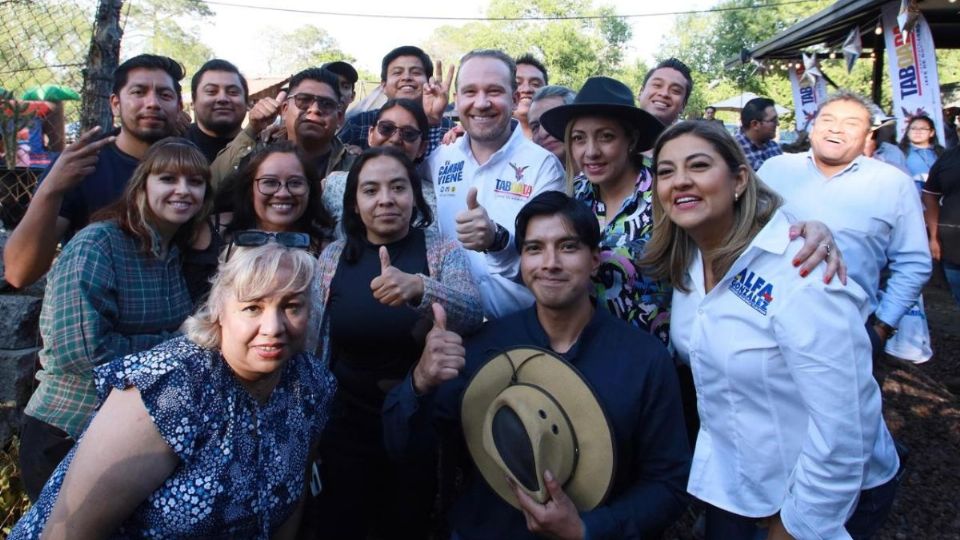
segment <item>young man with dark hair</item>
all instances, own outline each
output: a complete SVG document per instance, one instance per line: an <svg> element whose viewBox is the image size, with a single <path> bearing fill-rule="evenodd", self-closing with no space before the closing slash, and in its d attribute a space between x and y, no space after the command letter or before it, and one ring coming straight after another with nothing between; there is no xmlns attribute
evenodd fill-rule
<svg viewBox="0 0 960 540"><path fill-rule="evenodd" d="M684 63L675 58L670 58L661 62L647 73L638 97L638 106L656 117L666 126L675 123L684 109L693 89L693 82L690 70Z"/></svg>
<svg viewBox="0 0 960 540"><path fill-rule="evenodd" d="M387 99L403 98L417 100L421 100L430 125L428 140L427 156L439 146L444 134L454 125L452 120L443 115L449 100L449 87L453 69L452 66L444 79L440 62L437 63L437 73L434 79L434 67L429 56L420 48L413 46L401 46L387 53L382 60L381 73L381 88ZM349 116L338 135L344 144L367 148L367 139L370 127L375 124L378 108Z"/></svg>
<svg viewBox="0 0 960 540"><path fill-rule="evenodd" d="M257 102L249 112L247 125L227 147L217 157L211 166L212 180L219 193L226 193L230 188L222 183L257 146L260 134L280 116L287 140L293 142L302 149L315 165L319 177L324 178L331 172L348 170L354 159L336 135L336 130L342 121L343 113L339 80L335 74L327 70L315 67L306 69L294 75L289 82L289 92L281 91L276 98L264 98Z"/></svg>
<svg viewBox="0 0 960 540"><path fill-rule="evenodd" d="M350 64L344 61L334 61L325 63L320 67L335 74L338 78L340 86L341 100L344 110L354 101L356 95L355 86L359 79L359 75L355 68Z"/></svg>
<svg viewBox="0 0 960 540"><path fill-rule="evenodd" d="M465 468L464 489L447 517L455 538L462 540L489 538L531 539L537 537L572 539L641 538L654 537L676 519L686 505L685 488L691 458L683 424L678 385L670 354L655 337L623 322L590 300L591 276L599 264L599 224L589 208L561 192L546 192L535 197L517 214L515 244L520 253L521 276L537 301L534 306L503 318L486 322L479 332L466 340L445 328L445 312L434 305L434 324L421 357L409 376L389 393L383 408L385 443L391 457L400 461L435 450L438 440L460 439L463 419L460 405L469 381L494 355L519 346L540 348L559 356L579 371L590 387L611 428L615 448L611 488L594 509L579 511L557 478L562 472L546 470L542 478L550 497L540 504L514 485L510 503L487 484L473 461Z"/></svg>
<svg viewBox="0 0 960 540"><path fill-rule="evenodd" d="M162 56L143 54L125 61L116 69L110 102L114 117L119 120L120 128L114 134L100 138L101 129L96 127L85 133L64 151L45 173L19 226L12 232L4 249L5 280L15 287L24 287L33 283L47 271L56 253L57 244L88 224L91 214L118 199L139 161L154 142L174 134L175 125L182 108L180 79L184 76L183 67L173 59Z"/></svg>
<svg viewBox="0 0 960 540"><path fill-rule="evenodd" d="M777 142L773 140L776 136L778 120L779 120L774 101L768 98L758 97L747 102L741 111L741 128L736 135L736 139L743 149L748 161L754 170L758 170L767 159L782 154L782 150Z"/></svg>
<svg viewBox="0 0 960 540"><path fill-rule="evenodd" d="M528 116L534 93L540 88L548 85L548 75L546 67L531 54L525 54L516 59L516 76L519 99L517 107L513 116L519 121L525 135L529 139L533 139L533 133L530 127Z"/></svg>
<svg viewBox="0 0 960 540"><path fill-rule="evenodd" d="M210 163L217 155L239 132L246 114L249 91L247 81L234 64L222 59L214 59L205 63L193 76L191 82L191 95L196 121L188 127L186 137L198 146Z"/></svg>

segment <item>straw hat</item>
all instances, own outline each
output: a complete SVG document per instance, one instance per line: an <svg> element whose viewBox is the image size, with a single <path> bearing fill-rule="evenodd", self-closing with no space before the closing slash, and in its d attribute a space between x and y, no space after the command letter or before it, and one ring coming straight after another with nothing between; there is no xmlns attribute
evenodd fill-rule
<svg viewBox="0 0 960 540"><path fill-rule="evenodd" d="M594 393L582 376L573 366L551 352L533 347L518 347L502 352L491 359L473 376L464 393L461 410L462 425L467 446L478 469L491 488L509 504L518 507L516 498L507 481L508 476L531 497L542 503L550 497L543 480L544 470L550 470L579 511L590 510L604 501L613 483L615 457L612 430L607 418Z"/></svg>

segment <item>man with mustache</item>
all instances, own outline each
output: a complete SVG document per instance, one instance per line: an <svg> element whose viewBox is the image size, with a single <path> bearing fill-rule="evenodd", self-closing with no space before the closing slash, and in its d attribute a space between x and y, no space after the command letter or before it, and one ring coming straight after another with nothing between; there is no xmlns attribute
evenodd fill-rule
<svg viewBox="0 0 960 540"><path fill-rule="evenodd" d="M66 148L41 179L25 215L10 237L4 250L5 280L15 287L21 288L32 284L48 270L61 240L71 238L74 233L88 224L91 214L113 202L121 195L131 175L151 144L175 133L175 125L182 108L180 80L184 77L183 66L169 57L144 54L128 60L116 68L110 102L113 114L120 122L119 130L100 139L100 128L96 127L82 134L75 143Z"/></svg>
<svg viewBox="0 0 960 540"><path fill-rule="evenodd" d="M348 153L344 145L336 136L336 131L343 118L339 80L335 74L323 68L308 68L296 74L291 78L288 91L281 91L276 98L264 98L257 102L248 114L248 124L237 136L216 158L211 166L212 181L219 193L226 193L230 189L222 183L255 148L262 133L280 116L282 128L281 135L301 148L315 165L320 178L326 177L331 172L348 170L353 161L353 156Z"/></svg>
<svg viewBox="0 0 960 540"><path fill-rule="evenodd" d="M239 133L247 110L248 85L246 80L235 65L223 59L212 59L204 64L192 77L191 84L192 105L195 113L196 121L188 126L186 138L198 146L209 162L213 162L219 152L229 144Z"/></svg>

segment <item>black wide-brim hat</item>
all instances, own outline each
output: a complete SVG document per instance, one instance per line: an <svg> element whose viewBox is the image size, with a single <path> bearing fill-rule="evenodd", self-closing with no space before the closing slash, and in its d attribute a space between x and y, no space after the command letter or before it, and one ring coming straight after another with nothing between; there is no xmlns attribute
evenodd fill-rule
<svg viewBox="0 0 960 540"><path fill-rule="evenodd" d="M595 115L612 117L620 119L633 126L638 130L640 137L636 148L643 149L653 148L656 139L665 127L657 118L636 106L632 91L624 83L608 77L591 77L585 83L572 104L558 106L544 113L540 118L541 125L550 134L563 142L568 122L577 117Z"/></svg>

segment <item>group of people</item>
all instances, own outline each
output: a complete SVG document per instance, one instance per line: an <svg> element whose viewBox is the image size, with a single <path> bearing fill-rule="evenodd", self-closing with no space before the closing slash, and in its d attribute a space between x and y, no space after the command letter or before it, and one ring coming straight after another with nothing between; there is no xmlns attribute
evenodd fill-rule
<svg viewBox="0 0 960 540"><path fill-rule="evenodd" d="M22 475L33 504L10 538L106 537L341 538L655 538L691 504L701 512L705 538L870 538L889 513L904 464L881 414L881 393L871 367L932 271L921 201L908 174L862 154L871 126L870 106L854 93L839 92L823 104L813 124L810 153L777 155L761 147L762 164L716 121L678 121L694 85L687 66L673 58L652 68L638 92L609 77L591 77L578 91L548 84L547 68L535 58L486 49L471 51L446 71L418 47L402 46L385 55L380 76L386 104L346 118L358 73L344 61L295 73L284 90L247 108L247 81L229 61L211 60L191 80L196 123L178 131L182 68L170 58L142 54L118 66L110 101L120 126L115 133L86 132L50 168L4 252L7 282L24 287L49 270L41 318L42 372L25 414L21 446ZM771 103L761 102L743 127L749 145L777 119ZM453 88L458 125L444 115Z"/></svg>

